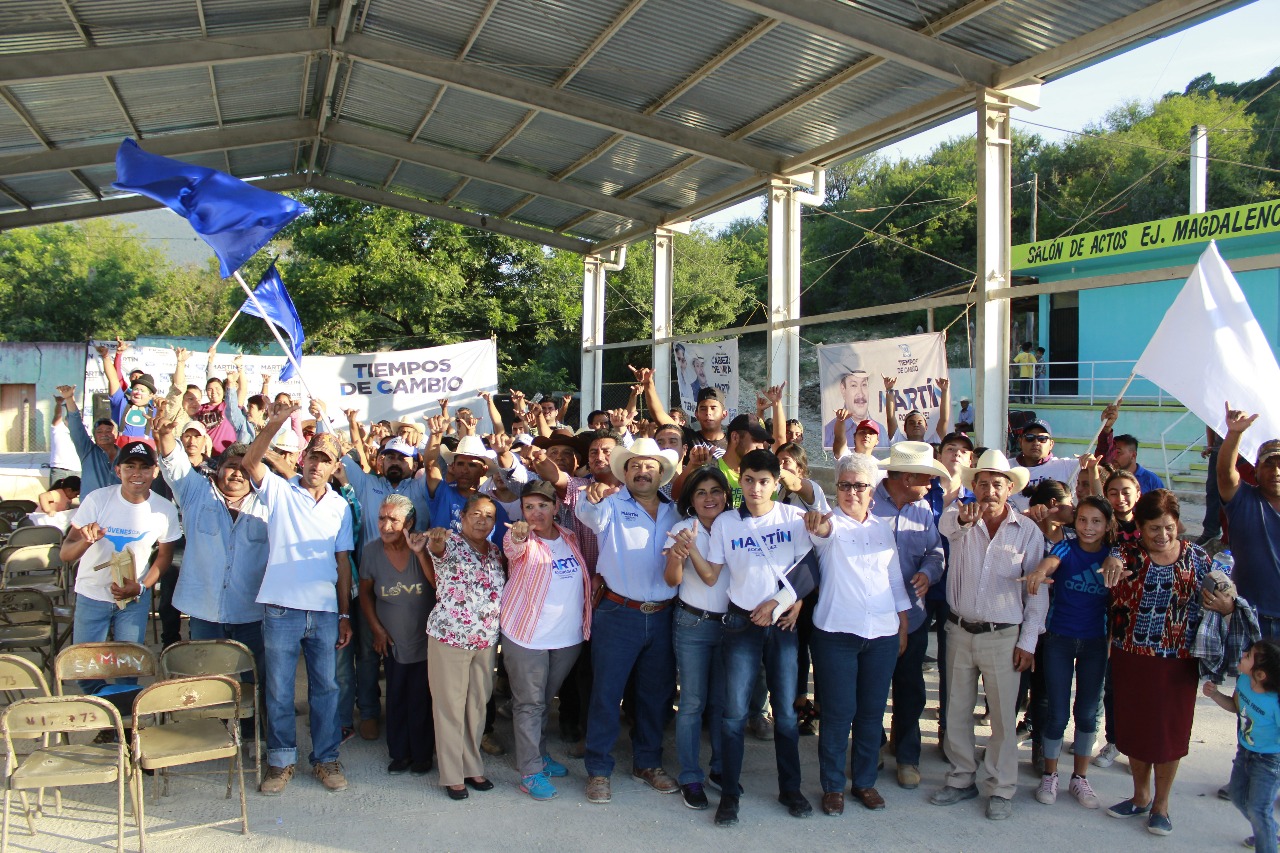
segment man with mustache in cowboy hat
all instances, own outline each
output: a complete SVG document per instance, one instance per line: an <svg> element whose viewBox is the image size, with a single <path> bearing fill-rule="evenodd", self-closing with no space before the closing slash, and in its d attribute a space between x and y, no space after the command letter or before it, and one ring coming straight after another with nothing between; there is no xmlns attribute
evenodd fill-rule
<svg viewBox="0 0 1280 853"><path fill-rule="evenodd" d="M973 712L976 702L977 682L980 675L990 706L991 737L988 741L983 764L984 786L988 795L987 818L997 820L1010 817L1018 773L1016 721L1016 702L1021 673L1033 665L1035 649L1047 615L1048 596L1026 596L1023 577L1035 570L1044 552L1044 537L1037 525L1011 505L1010 497L1025 488L1030 474L1024 467L1012 466L999 450L988 449L974 467L961 470L962 481L977 495L975 504L952 504L940 518L939 529L950 541L951 562L947 580L947 599L950 607L947 656L948 690L946 753L951 765L945 784L929 800L936 805L948 805L978 796Z"/></svg>

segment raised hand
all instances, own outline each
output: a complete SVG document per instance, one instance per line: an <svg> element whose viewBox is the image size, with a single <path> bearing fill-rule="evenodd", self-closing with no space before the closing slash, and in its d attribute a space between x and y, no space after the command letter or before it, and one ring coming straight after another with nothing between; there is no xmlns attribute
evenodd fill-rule
<svg viewBox="0 0 1280 853"><path fill-rule="evenodd" d="M958 508L958 519L961 524L966 526L974 524L978 521L982 513L982 505L976 502L971 503L960 504Z"/></svg>
<svg viewBox="0 0 1280 853"><path fill-rule="evenodd" d="M851 418L852 414L847 408L837 408L834 414L835 421L840 424L847 422Z"/></svg>
<svg viewBox="0 0 1280 853"><path fill-rule="evenodd" d="M1242 434L1258 419L1259 414L1248 415L1242 410L1231 409L1229 402L1225 403L1226 411L1226 424L1228 433Z"/></svg>
<svg viewBox="0 0 1280 853"><path fill-rule="evenodd" d="M442 414L446 414L449 404L450 398L446 397L447 398L440 398L438 401Z"/></svg>
<svg viewBox="0 0 1280 853"><path fill-rule="evenodd" d="M1118 420L1119 405L1113 402L1104 407L1101 415L1101 419L1107 428L1111 426Z"/></svg>
<svg viewBox="0 0 1280 853"><path fill-rule="evenodd" d="M1133 572L1127 569L1122 561L1114 557L1108 556L1098 570L1103 577L1103 583L1105 587L1110 588L1132 576Z"/></svg>
<svg viewBox="0 0 1280 853"><path fill-rule="evenodd" d="M592 482L586 489L586 496L588 501L593 504L597 504L605 498L619 491L619 486L607 484L602 482Z"/></svg>
<svg viewBox="0 0 1280 853"><path fill-rule="evenodd" d="M771 386L764 391L764 396L775 406L781 403L785 386L785 382L779 385Z"/></svg>
<svg viewBox="0 0 1280 853"><path fill-rule="evenodd" d="M118 353L122 353L128 349L129 349L129 343L122 338L121 336L117 335L116 340L116 349Z"/></svg>
<svg viewBox="0 0 1280 853"><path fill-rule="evenodd" d="M804 519L806 528L809 532L822 537L829 535L831 528L830 520L833 516L833 512L823 513L821 511L813 510L805 513Z"/></svg>
<svg viewBox="0 0 1280 853"><path fill-rule="evenodd" d="M479 419L473 415L457 416L456 421L460 435L474 435L477 427L479 423Z"/></svg>
<svg viewBox="0 0 1280 853"><path fill-rule="evenodd" d="M883 382L885 390L891 390L895 387L896 383L896 377L884 376L883 378Z"/></svg>
<svg viewBox="0 0 1280 853"><path fill-rule="evenodd" d="M939 378L935 380L935 383L938 388L940 392L945 391L949 388L950 380L947 378Z"/></svg>
<svg viewBox="0 0 1280 853"><path fill-rule="evenodd" d="M799 492L803 486L801 479L795 474L786 470L782 470L779 477L780 481L787 490L791 492Z"/></svg>
<svg viewBox="0 0 1280 853"><path fill-rule="evenodd" d="M492 403L492 392L484 391L477 392L477 396L487 404Z"/></svg>
<svg viewBox="0 0 1280 853"><path fill-rule="evenodd" d="M179 364L184 363L188 360L191 354L189 350L179 346L175 346L174 349L176 359Z"/></svg>
<svg viewBox="0 0 1280 853"><path fill-rule="evenodd" d="M318 420L323 418L325 413L325 404L317 398L313 398L309 401L308 410L312 417Z"/></svg>
<svg viewBox="0 0 1280 853"><path fill-rule="evenodd" d="M448 418L444 415L436 415L425 418L426 423L432 437L432 440L438 443L448 429Z"/></svg>
<svg viewBox="0 0 1280 853"><path fill-rule="evenodd" d="M628 368L632 373L637 383L644 386L651 382L653 372L651 368L638 368L632 365L628 364Z"/></svg>
<svg viewBox="0 0 1280 853"><path fill-rule="evenodd" d="M617 408L608 411L610 423L617 431L625 430L631 422L631 418L629 414L625 409Z"/></svg>
<svg viewBox="0 0 1280 853"><path fill-rule="evenodd" d="M438 557L444 554L446 542L449 536L450 531L445 528L438 527L430 529L427 533L427 547L432 554Z"/></svg>
<svg viewBox="0 0 1280 853"><path fill-rule="evenodd" d="M74 401L77 386L71 385L58 385L56 389L62 401Z"/></svg>
<svg viewBox="0 0 1280 853"><path fill-rule="evenodd" d="M510 534L513 542L518 543L524 543L528 539L530 527L526 521L519 520L508 525Z"/></svg>
<svg viewBox="0 0 1280 853"><path fill-rule="evenodd" d="M105 359L108 355L109 351L108 347L102 344L95 345L95 350L100 357Z"/></svg>
<svg viewBox="0 0 1280 853"><path fill-rule="evenodd" d="M428 540L428 534L424 532L420 532L405 530L404 535L406 543L410 550L416 554L421 554L427 546Z"/></svg>
<svg viewBox="0 0 1280 853"><path fill-rule="evenodd" d="M668 554L682 560L689 557L694 547L695 537L691 529L685 528L677 532L668 532L667 537L673 540L668 546L667 550Z"/></svg>
<svg viewBox="0 0 1280 853"><path fill-rule="evenodd" d="M358 422L359 414L355 408L342 410L349 422Z"/></svg>

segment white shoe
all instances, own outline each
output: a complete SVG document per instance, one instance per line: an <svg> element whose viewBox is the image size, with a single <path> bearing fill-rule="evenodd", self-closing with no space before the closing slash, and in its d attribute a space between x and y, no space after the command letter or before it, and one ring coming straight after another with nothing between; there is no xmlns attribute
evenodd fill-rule
<svg viewBox="0 0 1280 853"><path fill-rule="evenodd" d="M1069 785L1069 791L1077 800L1083 806L1090 809L1100 809L1100 801L1087 779L1083 777L1073 776Z"/></svg>
<svg viewBox="0 0 1280 853"><path fill-rule="evenodd" d="M1043 775L1041 783L1035 794L1036 799L1042 804L1051 805L1055 803L1058 792L1058 775L1055 773Z"/></svg>
<svg viewBox="0 0 1280 853"><path fill-rule="evenodd" d="M1092 760L1092 765L1102 768L1106 768L1112 766L1119 755L1117 747L1108 741L1104 746Z"/></svg>

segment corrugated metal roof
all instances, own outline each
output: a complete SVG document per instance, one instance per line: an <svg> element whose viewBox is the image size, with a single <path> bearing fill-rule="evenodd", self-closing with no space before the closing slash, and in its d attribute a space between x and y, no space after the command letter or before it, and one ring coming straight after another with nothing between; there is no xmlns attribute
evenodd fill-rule
<svg viewBox="0 0 1280 853"><path fill-rule="evenodd" d="M443 87L447 87L417 140L425 161L446 150L492 164L522 169L520 190L480 180L469 181L451 204L493 215L534 194L513 219L550 230L578 220L570 234L605 241L705 211L768 181L768 172L848 155L860 130L893 117L898 125L877 128L877 139L947 114L927 105L932 99L959 113L971 99L972 87L957 85L952 68L925 69L890 58L851 80L841 74L873 54L792 22L755 30L766 19L727 0L405 0L320 1L312 18L312 0L202 0L204 32L195 0L3 0L0 4L0 85L37 130L0 99L0 182L37 207L93 198L66 163L107 195L113 165L105 152L135 124L146 138L162 134L179 158L251 176L315 170L316 174L440 200L462 180L459 174L386 156L411 137ZM971 19L933 37L974 54L972 67L1028 62L1026 72L1053 74L1235 5L1236 0L1192 0L1176 5L1154 0L1009 0L979 8ZM918 33L971 5L960 0L844 0L844 5ZM59 218L56 211L12 212L13 203L0 196L0 228ZM1107 26L1144 9L1165 15L1143 30ZM758 37L702 79L695 77L749 32ZM318 122L317 141L298 144L299 120ZM1083 39L1048 66L1035 58L1076 38ZM231 136L230 150L209 150L208 131ZM653 117L646 113L677 88L682 93ZM329 30L352 35L337 45L322 42ZM353 14L348 23L333 20L339 7ZM369 150L331 140L358 138ZM28 62L28 53L56 52Z"/></svg>

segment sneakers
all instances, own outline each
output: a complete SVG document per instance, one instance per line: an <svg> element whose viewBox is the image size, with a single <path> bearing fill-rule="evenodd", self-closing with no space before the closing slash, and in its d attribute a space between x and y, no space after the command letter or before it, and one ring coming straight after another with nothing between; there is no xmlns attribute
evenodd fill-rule
<svg viewBox="0 0 1280 853"><path fill-rule="evenodd" d="M345 726L341 728L341 744L345 744L353 738L354 738L356 731L354 727Z"/></svg>
<svg viewBox="0 0 1280 853"><path fill-rule="evenodd" d="M1039 787L1035 793L1035 797L1041 804L1051 805L1055 803L1058 794L1059 780L1057 774L1044 774ZM1072 787L1074 792L1074 781L1073 779Z"/></svg>
<svg viewBox="0 0 1280 853"><path fill-rule="evenodd" d="M722 778L722 774L718 772L708 772L706 779L706 784L713 790L719 792L723 792ZM738 795L739 797L746 792L741 783L738 786Z"/></svg>
<svg viewBox="0 0 1280 853"><path fill-rule="evenodd" d="M1100 801L1086 777L1072 775L1069 786L1069 791L1083 807L1090 809L1100 809Z"/></svg>
<svg viewBox="0 0 1280 853"><path fill-rule="evenodd" d="M739 801L737 797L722 796L714 817L714 824L719 827L726 827L736 825L739 819Z"/></svg>
<svg viewBox="0 0 1280 853"><path fill-rule="evenodd" d="M930 797L930 804L941 806L949 806L964 800L972 799L978 796L978 790L976 785L972 785L962 788L949 785L939 789Z"/></svg>
<svg viewBox="0 0 1280 853"><path fill-rule="evenodd" d="M555 760L548 754L543 754L542 759L543 774L549 777L564 777L568 775L568 770L564 765Z"/></svg>
<svg viewBox="0 0 1280 853"><path fill-rule="evenodd" d="M318 762L313 765L313 774L329 792L339 792L347 789L348 783L342 771L342 764L337 760L328 762Z"/></svg>
<svg viewBox="0 0 1280 853"><path fill-rule="evenodd" d="M1130 798L1114 805L1106 810L1107 815L1118 819L1126 819L1147 814L1150 810L1150 804L1142 806L1136 806Z"/></svg>
<svg viewBox="0 0 1280 853"><path fill-rule="evenodd" d="M1256 845L1256 837L1252 835L1242 840L1242 846L1248 849L1255 849ZM1278 836L1276 841L1280 842L1280 836Z"/></svg>
<svg viewBox="0 0 1280 853"><path fill-rule="evenodd" d="M605 776L590 776L587 781L586 788L586 797L590 803L597 804L605 804L611 802L611 783L609 777Z"/></svg>
<svg viewBox="0 0 1280 853"><path fill-rule="evenodd" d="M1012 813L1012 803L1010 799L996 795L989 796L986 812L986 817L990 820L1003 820L1009 818Z"/></svg>
<svg viewBox="0 0 1280 853"><path fill-rule="evenodd" d="M695 782L680 786L680 789L685 806L691 809L698 810L704 810L708 808L709 802L704 790L702 784Z"/></svg>
<svg viewBox="0 0 1280 853"><path fill-rule="evenodd" d="M291 764L286 767L268 766L267 773L259 788L261 794L268 796L279 795L292 779L295 772L295 765Z"/></svg>
<svg viewBox="0 0 1280 853"><path fill-rule="evenodd" d="M547 801L555 798L558 793L556 789L549 780L544 772L523 777L519 789L523 792L529 794L535 801Z"/></svg>
<svg viewBox="0 0 1280 853"><path fill-rule="evenodd" d="M380 733L380 729L379 720L376 718L362 719L359 724L359 731L362 738L369 741L378 740Z"/></svg>
<svg viewBox="0 0 1280 853"><path fill-rule="evenodd" d="M1152 834L1162 836L1170 835L1173 831L1173 827L1169 816L1164 814L1152 813L1149 818L1147 824L1147 831Z"/></svg>
<svg viewBox="0 0 1280 853"><path fill-rule="evenodd" d="M643 781L656 791L665 794L674 793L681 789L675 780L661 767L639 768L633 769L633 777Z"/></svg>
<svg viewBox="0 0 1280 853"><path fill-rule="evenodd" d="M399 775L408 771L413 763L408 759L400 758L402 759L396 759L390 762L387 768L387 772L391 775Z"/></svg>
<svg viewBox="0 0 1280 853"><path fill-rule="evenodd" d="M1106 768L1112 766L1119 755L1117 747L1112 743L1108 742L1104 746L1092 760L1092 765L1102 768Z"/></svg>
<svg viewBox="0 0 1280 853"><path fill-rule="evenodd" d="M747 732L757 739L765 741L770 741L774 739L774 726L772 720L766 715L761 716L750 719L747 725Z"/></svg>

